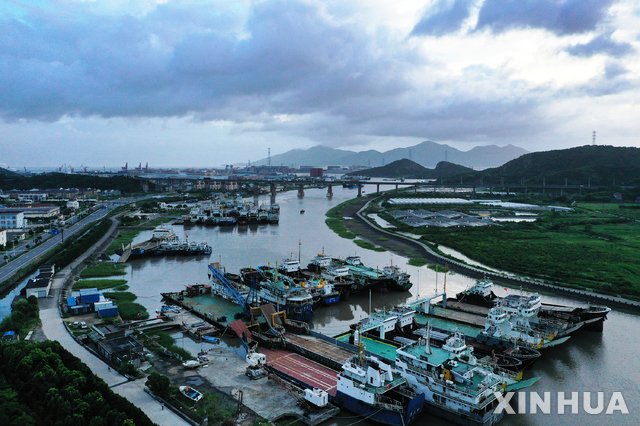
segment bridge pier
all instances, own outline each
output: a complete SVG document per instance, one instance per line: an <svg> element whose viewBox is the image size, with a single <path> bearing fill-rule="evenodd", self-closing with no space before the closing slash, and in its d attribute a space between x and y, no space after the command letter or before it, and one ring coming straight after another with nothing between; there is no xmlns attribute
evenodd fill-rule
<svg viewBox="0 0 640 426"><path fill-rule="evenodd" d="M414 194L416 194L417 196L417 191L418 185L414 185Z"/></svg>
<svg viewBox="0 0 640 426"><path fill-rule="evenodd" d="M330 182L328 185L327 197L331 197L333 196L332 185Z"/></svg>
<svg viewBox="0 0 640 426"><path fill-rule="evenodd" d="M270 183L270 205L272 205L276 203L276 187L275 183Z"/></svg>
<svg viewBox="0 0 640 426"><path fill-rule="evenodd" d="M362 197L362 184L360 183L357 184L358 188L358 192L357 197Z"/></svg>
<svg viewBox="0 0 640 426"><path fill-rule="evenodd" d="M304 186L301 182L298 187L298 198L303 198L304 196Z"/></svg>
<svg viewBox="0 0 640 426"><path fill-rule="evenodd" d="M395 187L395 193L397 196L398 192L398 184L396 184Z"/></svg>
<svg viewBox="0 0 640 426"><path fill-rule="evenodd" d="M380 189L378 188L380 188L380 184L376 184L376 193L378 194L380 193Z"/></svg>

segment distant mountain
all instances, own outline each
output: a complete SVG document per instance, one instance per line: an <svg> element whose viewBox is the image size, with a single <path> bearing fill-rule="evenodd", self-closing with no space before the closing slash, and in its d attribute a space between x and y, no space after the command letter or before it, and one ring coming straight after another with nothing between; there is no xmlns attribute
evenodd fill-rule
<svg viewBox="0 0 640 426"><path fill-rule="evenodd" d="M437 164L436 169L430 169L423 167L410 159L402 159L387 165L351 173L347 175L356 176L383 177L392 178L425 179L435 179L441 177L447 177L464 173L474 172L470 168L443 161Z"/></svg>
<svg viewBox="0 0 640 426"><path fill-rule="evenodd" d="M296 149L271 157L271 165L302 166L327 166L331 165L344 166L358 165L372 167L383 166L404 158L409 159L424 167L433 168L441 161L446 161L479 170L492 167L496 167L527 153L529 151L510 145L499 147L494 145L475 147L468 151L460 151L450 146L429 141L426 141L414 146L405 148L398 148L383 152L372 150L358 152L336 149L320 146L316 146L306 150ZM267 158L252 163L256 165L267 165Z"/></svg>
<svg viewBox="0 0 640 426"><path fill-rule="evenodd" d="M501 166L465 175L476 180L482 178L485 184L492 182L519 183L523 181L535 184L542 183L543 178L548 185L561 185L565 183L572 185L607 185L640 184L640 148L604 146L583 146L568 149L530 153L508 162Z"/></svg>

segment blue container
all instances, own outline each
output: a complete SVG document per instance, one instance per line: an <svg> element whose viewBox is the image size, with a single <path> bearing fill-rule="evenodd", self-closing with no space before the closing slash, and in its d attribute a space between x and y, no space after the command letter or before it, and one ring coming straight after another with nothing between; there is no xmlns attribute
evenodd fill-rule
<svg viewBox="0 0 640 426"><path fill-rule="evenodd" d="M118 315L119 311L117 306L114 306L106 308L98 310L98 315L100 318Z"/></svg>

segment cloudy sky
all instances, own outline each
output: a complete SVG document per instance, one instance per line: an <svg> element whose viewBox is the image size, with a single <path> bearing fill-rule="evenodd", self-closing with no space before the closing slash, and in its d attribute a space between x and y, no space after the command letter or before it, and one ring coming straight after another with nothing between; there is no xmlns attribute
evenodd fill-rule
<svg viewBox="0 0 640 426"><path fill-rule="evenodd" d="M0 5L0 162L13 167L74 165L116 166L149 162L150 166L211 166L252 161L292 149L321 145L354 150L386 150L430 140L467 150L477 145L510 143L532 151L555 149L590 144L595 129L599 145L640 146L640 56L640 0L257 0L3 0Z"/></svg>

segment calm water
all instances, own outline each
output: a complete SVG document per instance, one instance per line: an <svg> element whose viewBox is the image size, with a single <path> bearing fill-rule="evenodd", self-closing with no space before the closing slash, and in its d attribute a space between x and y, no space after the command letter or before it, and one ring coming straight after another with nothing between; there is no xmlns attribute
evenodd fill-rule
<svg viewBox="0 0 640 426"><path fill-rule="evenodd" d="M418 268L406 265L407 259L387 252L379 253L361 249L351 241L339 238L324 225L326 210L355 195L357 191L334 187L334 197L328 200L325 189L306 190L304 199L298 199L295 192L277 195L277 203L281 206L280 225L254 225L241 228L208 228L196 226L185 231L182 226L173 226L180 237L187 235L193 241L207 241L213 248L213 254L207 258L176 257L139 259L131 261L126 278L131 291L138 295L138 301L152 313L162 305L160 293L184 289L185 285L207 282L207 263L220 261L227 270L236 273L242 267L279 262L290 256L297 257L299 248L303 265L321 251L332 256L360 255L366 265L383 267L391 262L398 264L411 274L414 287L407 293L372 294L370 306L374 309L387 307L433 293L436 287L436 273L424 267ZM587 415L582 407L582 394L580 398L579 414L540 414L506 415L500 425L602 425L610 421L620 426L640 424L639 405L640 364L638 353L640 346L640 317L612 311L602 334L583 332L575 334L567 343L547 351L526 377L538 376L542 378L530 389L542 396L543 392L551 392L552 413L557 413L557 392L592 392L592 406L596 405L595 392L604 392L604 409L608 405L612 392L621 392L630 414ZM329 335L334 335L346 330L350 324L368 315L370 303L369 294L352 295L349 302L342 302L335 307L318 309L311 323L312 328ZM471 285L475 281L460 274L447 274L447 292L454 293ZM347 426L355 423L368 426L372 424L344 413L343 416L329 421L326 425ZM415 424L450 425L445 421L425 415ZM580 303L566 299L545 297L554 303L573 304ZM197 351L201 345L190 341L183 341L185 348ZM150 237L151 231L144 231L135 241L144 241ZM443 288L443 273L437 275L438 292ZM261 198L260 202L268 203L268 198ZM501 287L496 292L506 293Z"/></svg>

